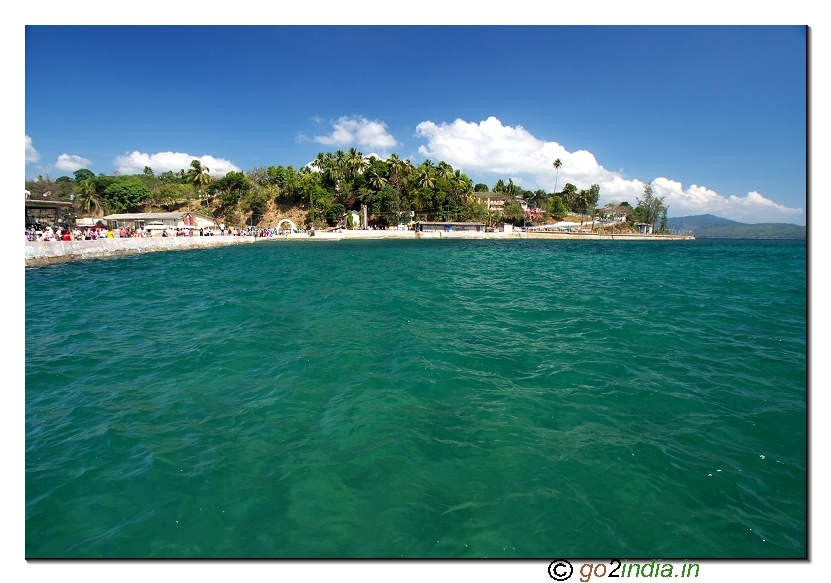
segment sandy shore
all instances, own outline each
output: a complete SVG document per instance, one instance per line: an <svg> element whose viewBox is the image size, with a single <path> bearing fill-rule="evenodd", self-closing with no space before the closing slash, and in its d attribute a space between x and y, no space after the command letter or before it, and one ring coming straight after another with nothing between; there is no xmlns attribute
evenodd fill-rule
<svg viewBox="0 0 831 583"><path fill-rule="evenodd" d="M116 238L93 241L77 241L25 242L25 266L41 266L69 261L117 257L142 253L215 247L262 242L294 242L298 241L319 242L350 240L395 239L487 239L510 240L535 239L578 240L649 241L694 240L693 236L671 235L609 235L562 233L518 232L505 233L495 232L446 232L438 231L424 232L385 230L345 230L340 232L327 232L317 231L314 237L304 233L296 233L285 236L266 238L227 236L189 237Z"/></svg>

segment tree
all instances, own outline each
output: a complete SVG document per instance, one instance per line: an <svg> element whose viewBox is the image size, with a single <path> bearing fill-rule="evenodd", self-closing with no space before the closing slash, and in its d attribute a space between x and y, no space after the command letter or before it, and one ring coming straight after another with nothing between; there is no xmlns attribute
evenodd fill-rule
<svg viewBox="0 0 831 583"><path fill-rule="evenodd" d="M220 192L222 196L222 200L226 203L234 204L239 201L245 191L249 190L250 184L247 175L241 171L230 171L222 178L212 182L208 187L209 192L214 196Z"/></svg>
<svg viewBox="0 0 831 583"><path fill-rule="evenodd" d="M91 171L85 168L83 168L78 170L74 171L75 182L79 183L87 179L94 178L95 174Z"/></svg>
<svg viewBox="0 0 831 583"><path fill-rule="evenodd" d="M260 190L253 190L246 198L245 205L252 214L252 224L259 221L260 217L264 214L267 208L268 200L267 194Z"/></svg>
<svg viewBox="0 0 831 583"><path fill-rule="evenodd" d="M166 171L161 173L157 176L158 180L163 183L182 183L182 178L175 173L171 171Z"/></svg>
<svg viewBox="0 0 831 583"><path fill-rule="evenodd" d="M666 208L663 202L664 198L655 196L654 189L651 184L644 185L644 195L643 199L638 198L634 214L636 219L640 222L652 225L654 229L654 224L664 212Z"/></svg>
<svg viewBox="0 0 831 583"><path fill-rule="evenodd" d="M417 173L417 184L423 189L429 189L435 187L435 168L430 160L426 159L423 163L418 166Z"/></svg>
<svg viewBox="0 0 831 583"><path fill-rule="evenodd" d="M148 166L145 166L143 170L143 174L146 176L153 177L154 175L153 169Z"/></svg>
<svg viewBox="0 0 831 583"><path fill-rule="evenodd" d="M594 184L588 189L581 189L577 195L575 201L582 214L587 215L594 215L594 210L599 199L600 187L598 184Z"/></svg>
<svg viewBox="0 0 831 583"><path fill-rule="evenodd" d="M270 177L265 167L257 166L244 173L245 178L250 182L258 186L267 186L270 182ZM242 174L242 172L238 172L237 174Z"/></svg>
<svg viewBox="0 0 831 583"><path fill-rule="evenodd" d="M191 163L191 167L187 170L186 175L188 182L193 185L194 189L201 194L202 192L212 180L208 167L203 166L199 160L194 159Z"/></svg>
<svg viewBox="0 0 831 583"><path fill-rule="evenodd" d="M579 209L579 206L577 198L578 192L579 192L576 186L568 182L564 187L560 195L563 200L564 204L571 210L575 210Z"/></svg>
<svg viewBox="0 0 831 583"><path fill-rule="evenodd" d="M102 210L101 204L97 197L97 192L95 183L91 178L87 178L79 183L79 191L77 203L81 211L88 214L99 214Z"/></svg>
<svg viewBox="0 0 831 583"><path fill-rule="evenodd" d="M488 192L489 188L486 184L482 183L477 183L474 187L474 192Z"/></svg>
<svg viewBox="0 0 831 583"><path fill-rule="evenodd" d="M145 183L132 176L124 176L126 177L116 179L113 183L108 186L104 193L104 200L113 210L120 211L134 211L142 201L150 200L151 194Z"/></svg>
<svg viewBox="0 0 831 583"><path fill-rule="evenodd" d="M558 179L559 170L562 165L561 159L557 158L553 163L553 167L554 167L556 171L555 182L554 190L554 194L556 194L556 187Z"/></svg>
<svg viewBox="0 0 831 583"><path fill-rule="evenodd" d="M165 205L172 205L180 203L186 200L192 194L192 189L187 185L174 180L173 182L162 182L156 191L153 192L151 200L156 204Z"/></svg>
<svg viewBox="0 0 831 583"><path fill-rule="evenodd" d="M525 214L519 203L514 200L510 200L506 202L503 211L503 217L505 221L513 224L514 225L520 225L524 224L525 218Z"/></svg>
<svg viewBox="0 0 831 583"><path fill-rule="evenodd" d="M554 217L559 218L563 218L568 215L569 210L563 201L562 197L558 195L554 195L549 197L545 204L545 211Z"/></svg>
<svg viewBox="0 0 831 583"><path fill-rule="evenodd" d="M387 185L388 180L385 175L387 165L379 161L373 160L370 164L368 171L366 173L367 182L377 191L379 191Z"/></svg>

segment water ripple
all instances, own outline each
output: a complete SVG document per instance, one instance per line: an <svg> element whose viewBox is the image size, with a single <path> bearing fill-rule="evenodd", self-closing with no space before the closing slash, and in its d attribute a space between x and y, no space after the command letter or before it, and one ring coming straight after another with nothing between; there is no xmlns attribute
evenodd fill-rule
<svg viewBox="0 0 831 583"><path fill-rule="evenodd" d="M806 553L806 320L805 245L801 242L698 241L690 244L430 240L347 242L335 245L267 243L29 269L26 274L26 557L548 557L555 548L562 556L804 557Z"/></svg>

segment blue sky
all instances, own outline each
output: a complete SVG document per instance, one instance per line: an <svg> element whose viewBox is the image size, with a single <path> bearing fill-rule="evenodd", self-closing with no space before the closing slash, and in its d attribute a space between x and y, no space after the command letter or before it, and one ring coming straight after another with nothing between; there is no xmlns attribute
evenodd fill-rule
<svg viewBox="0 0 831 583"><path fill-rule="evenodd" d="M259 166L308 164L317 153L355 147L364 153L384 156L394 152L415 162L444 160L491 187L499 177L529 188L560 189L568 181L580 187L601 184L601 202L633 202L651 182L669 206L669 216L709 213L745 222L806 222L806 29L802 26L348 26L27 26L25 32L25 100L26 176L61 176L83 166L97 173L177 170L199 157L216 173ZM557 176L551 164L557 157L564 163Z"/></svg>

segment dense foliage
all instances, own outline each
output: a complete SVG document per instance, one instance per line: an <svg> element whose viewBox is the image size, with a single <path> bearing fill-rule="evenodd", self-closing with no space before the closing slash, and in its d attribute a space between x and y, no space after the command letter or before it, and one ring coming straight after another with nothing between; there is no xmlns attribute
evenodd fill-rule
<svg viewBox="0 0 831 583"><path fill-rule="evenodd" d="M347 151L319 153L309 165L299 168L281 166L256 167L246 172L233 171L215 179L199 160L193 160L189 168L157 174L147 166L142 173L126 176L95 174L87 169L76 170L73 177L63 176L55 180L41 176L25 183L33 198L40 198L45 193L57 200L75 200L75 214L100 214L119 212L137 212L150 209L174 210L195 205L232 224L240 220L258 221L272 204L284 208L303 208L310 224L345 225L352 220L350 211L359 211L365 205L372 224L395 225L413 220L476 221L492 225L501 220L519 225L559 220L572 213L594 216L601 188L597 185L582 190L568 182L559 193L525 190L510 179L499 179L491 189L484 183L474 184L468 176L444 161L436 163L428 159L417 165L394 154L385 159L364 155L352 147ZM488 211L488 198L504 200L499 211Z"/></svg>

